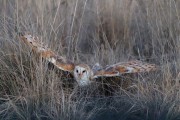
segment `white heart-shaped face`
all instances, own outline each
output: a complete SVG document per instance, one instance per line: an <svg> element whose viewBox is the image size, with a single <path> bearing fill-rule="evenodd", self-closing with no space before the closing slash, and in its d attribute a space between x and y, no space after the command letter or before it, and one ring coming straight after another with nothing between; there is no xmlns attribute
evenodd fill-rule
<svg viewBox="0 0 180 120"><path fill-rule="evenodd" d="M91 73L89 72L92 72L88 69L84 67L80 66L76 66L74 70L74 76L79 86L84 86L90 84L90 77Z"/></svg>

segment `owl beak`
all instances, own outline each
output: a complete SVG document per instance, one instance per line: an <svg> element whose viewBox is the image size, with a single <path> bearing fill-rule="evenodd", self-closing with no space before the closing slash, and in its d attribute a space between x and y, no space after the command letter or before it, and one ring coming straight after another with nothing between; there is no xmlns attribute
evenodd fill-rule
<svg viewBox="0 0 180 120"><path fill-rule="evenodd" d="M78 74L78 75L81 79L82 75L82 74Z"/></svg>

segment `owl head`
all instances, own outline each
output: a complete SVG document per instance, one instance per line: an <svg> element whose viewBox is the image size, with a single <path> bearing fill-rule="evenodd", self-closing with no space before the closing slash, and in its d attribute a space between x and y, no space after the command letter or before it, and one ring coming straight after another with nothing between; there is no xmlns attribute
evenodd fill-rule
<svg viewBox="0 0 180 120"><path fill-rule="evenodd" d="M90 84L91 80L90 82L91 77L93 74L89 66L85 64L79 64L75 66L74 72L74 76L77 82L80 86L84 86Z"/></svg>

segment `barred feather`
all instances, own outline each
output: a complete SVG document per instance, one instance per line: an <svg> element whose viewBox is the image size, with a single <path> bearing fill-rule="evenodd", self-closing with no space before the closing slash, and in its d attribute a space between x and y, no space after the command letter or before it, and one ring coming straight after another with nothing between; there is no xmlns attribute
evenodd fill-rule
<svg viewBox="0 0 180 120"><path fill-rule="evenodd" d="M75 66L74 63L68 60L61 56L56 55L53 51L46 47L41 43L38 42L40 41L36 38L28 34L27 34L20 36L20 40L21 40L32 49L35 53L40 54L42 58L43 58L50 62L56 66L60 69L66 71L73 72Z"/></svg>
<svg viewBox="0 0 180 120"><path fill-rule="evenodd" d="M102 69L95 72L94 73L94 77L96 78L100 76L104 76L108 77L108 76L110 77L115 76L119 76L126 73L137 73L146 72L155 71L157 68L155 64L144 63L144 62L139 61L135 60L137 61L131 61L122 63L118 63L110 66L108 66Z"/></svg>

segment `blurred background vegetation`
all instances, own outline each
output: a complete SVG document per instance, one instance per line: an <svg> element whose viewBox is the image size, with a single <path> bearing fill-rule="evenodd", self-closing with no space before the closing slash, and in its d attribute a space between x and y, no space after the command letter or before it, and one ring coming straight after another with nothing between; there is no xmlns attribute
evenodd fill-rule
<svg viewBox="0 0 180 120"><path fill-rule="evenodd" d="M180 1L176 0L0 0L0 119L25 119L29 120L34 119L44 120L69 119L73 119L82 120L86 119L93 120L106 119L133 120L176 120L180 119L180 90L179 92L180 68ZM107 96L97 91L96 85L85 89L76 87L70 88L65 84L67 80L66 76L58 75L53 70L49 70L46 61L41 62L28 48L19 42L17 35L20 32L28 32L35 36L37 36L49 47L60 55L65 56L73 61L87 63L91 65L97 62L103 65L112 64L136 59L151 63L157 64L160 68L157 72L139 76L134 78L131 87L135 88L134 92L126 90L119 85L113 96Z"/></svg>

